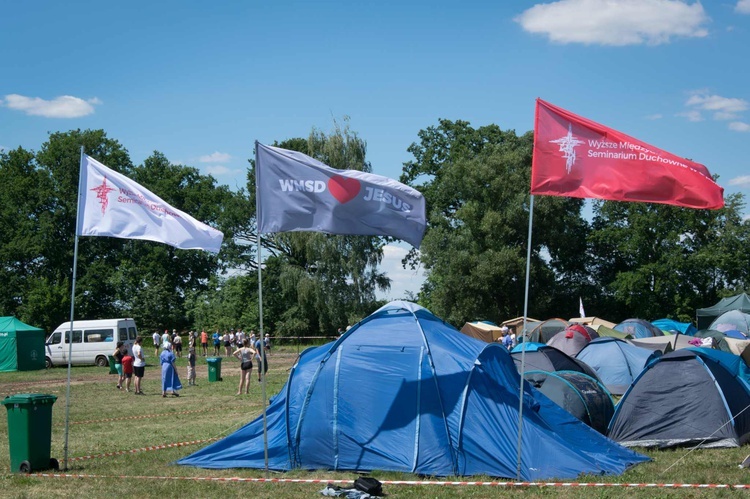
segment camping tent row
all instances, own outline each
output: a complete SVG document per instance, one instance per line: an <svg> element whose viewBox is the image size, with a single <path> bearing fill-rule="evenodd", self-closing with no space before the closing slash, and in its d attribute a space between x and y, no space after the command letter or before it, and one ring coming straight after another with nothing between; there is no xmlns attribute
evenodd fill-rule
<svg viewBox="0 0 750 499"><path fill-rule="evenodd" d="M356 471L378 470L415 473L431 476L462 476L481 475L528 480L576 477L583 473L616 474L648 458L619 446L569 414L528 384L524 384L519 471L516 467L518 446L519 392L520 379L509 353L499 344L488 344L465 336L423 308L409 302L392 302L357 324L333 343L305 350L291 370L286 384L267 409L267 443L264 447L264 421L261 416L227 437L180 460L178 464L210 468L265 468L265 450L270 470L317 469Z"/></svg>

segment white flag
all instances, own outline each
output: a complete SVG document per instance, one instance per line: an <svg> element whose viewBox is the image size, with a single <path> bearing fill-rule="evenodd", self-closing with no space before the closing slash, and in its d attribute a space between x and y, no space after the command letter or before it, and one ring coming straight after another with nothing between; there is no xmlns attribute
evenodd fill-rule
<svg viewBox="0 0 750 499"><path fill-rule="evenodd" d="M580 317L586 317L583 304L582 302L582 298L580 296L579 298L579 311Z"/></svg>
<svg viewBox="0 0 750 499"><path fill-rule="evenodd" d="M81 177L79 189L78 218L78 236L106 236L129 239L139 239L160 242L182 249L199 249L215 253L219 252L223 237L223 233L195 219L189 215L171 206L150 191L123 175L110 169L90 156L83 155L81 163Z"/></svg>

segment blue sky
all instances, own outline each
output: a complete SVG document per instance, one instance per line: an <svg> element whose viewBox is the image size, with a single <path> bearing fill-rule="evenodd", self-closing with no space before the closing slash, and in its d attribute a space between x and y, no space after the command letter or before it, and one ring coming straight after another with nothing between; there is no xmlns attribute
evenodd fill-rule
<svg viewBox="0 0 750 499"><path fill-rule="evenodd" d="M434 1L326 2L69 1L4 1L0 18L0 147L38 149L49 132L101 128L125 146L137 164L157 149L174 162L194 166L232 188L245 185L247 159L253 155L253 143L307 136L313 127L329 132L334 121L349 115L351 128L366 141L374 173L397 178L420 129L437 124L439 118L468 121L476 127L492 123L523 133L533 128L534 100L538 97L666 150L705 164L728 193L750 194L750 161L746 155L750 137L750 0L683 1L677 0L595 0L459 2ZM394 280L392 299L418 289L423 276L397 268L409 245L388 246L384 268Z"/></svg>

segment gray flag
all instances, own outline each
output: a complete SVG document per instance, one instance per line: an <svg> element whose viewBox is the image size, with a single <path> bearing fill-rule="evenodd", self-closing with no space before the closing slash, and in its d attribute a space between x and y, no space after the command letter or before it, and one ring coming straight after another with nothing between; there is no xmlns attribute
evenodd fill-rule
<svg viewBox="0 0 750 499"><path fill-rule="evenodd" d="M421 193L410 187L389 178L359 171L334 169L302 153L256 143L256 184L258 233L267 233L298 231L308 231L347 235L376 235L397 237L419 248L425 230L425 200Z"/></svg>

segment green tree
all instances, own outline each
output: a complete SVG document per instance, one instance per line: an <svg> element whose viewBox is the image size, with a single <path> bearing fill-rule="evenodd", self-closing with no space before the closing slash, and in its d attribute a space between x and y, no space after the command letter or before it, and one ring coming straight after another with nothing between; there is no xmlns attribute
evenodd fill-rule
<svg viewBox="0 0 750 499"><path fill-rule="evenodd" d="M529 182L533 138L531 132L518 137L513 131L502 131L496 124L473 129L468 122L440 120L439 124L419 132L420 142L412 144L409 149L415 159L405 164L401 180L420 190L425 195L428 211L428 227L420 252L412 251L405 262L413 265L420 261L426 270L427 279L420 293L420 303L458 327L468 320L485 319L497 321L523 314L529 212ZM561 308L561 304L574 299L577 307L577 294L569 291L584 284L586 223L581 216L582 201L575 199L544 197L535 200L531 264L530 315L544 317Z"/></svg>
<svg viewBox="0 0 750 499"><path fill-rule="evenodd" d="M596 309L606 311L607 318L618 321L631 317L650 319L666 317L687 321L694 319L695 309L716 302L720 297L742 291L750 287L747 265L750 223L741 219L744 202L741 194L727 196L725 209L717 210L696 210L657 204L612 202L597 202L594 206L594 216L590 238L591 275L595 278L600 293L594 297Z"/></svg>

